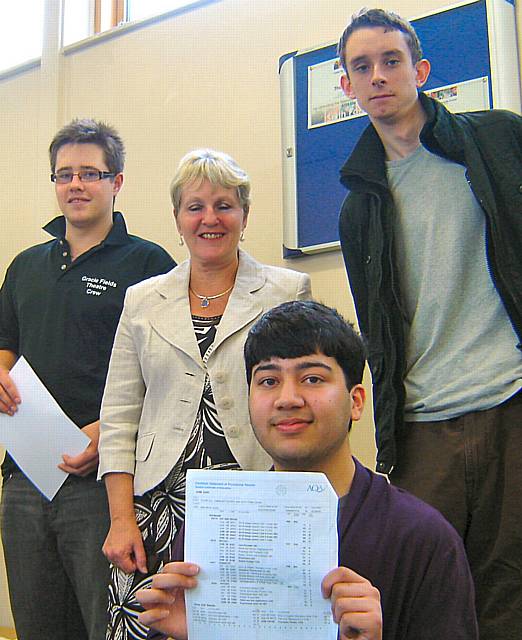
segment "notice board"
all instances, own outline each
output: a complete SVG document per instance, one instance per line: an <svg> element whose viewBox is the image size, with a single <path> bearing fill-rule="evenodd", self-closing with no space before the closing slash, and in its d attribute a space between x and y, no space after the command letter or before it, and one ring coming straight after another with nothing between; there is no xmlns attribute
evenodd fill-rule
<svg viewBox="0 0 522 640"><path fill-rule="evenodd" d="M341 70L336 53L337 42L287 54L280 59L284 226L283 257L290 258L338 248L338 214L347 190L339 183L339 171L369 121L354 101L349 100L337 86ZM509 0L480 0L458 4L411 20L423 47L424 56L431 61L431 74L422 90L439 99L452 111L504 108L520 113L521 104L514 3Z"/></svg>

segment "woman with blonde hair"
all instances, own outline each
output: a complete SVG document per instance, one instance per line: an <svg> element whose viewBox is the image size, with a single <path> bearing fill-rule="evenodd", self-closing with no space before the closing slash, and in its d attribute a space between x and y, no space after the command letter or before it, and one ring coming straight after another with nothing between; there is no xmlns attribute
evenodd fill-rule
<svg viewBox="0 0 522 640"><path fill-rule="evenodd" d="M101 425L99 477L105 481L110 503L111 527L103 551L113 565L109 596L110 619L108 638L122 640L146 637L146 630L136 620L141 607L134 598L135 591L149 584L152 576L169 560L172 542L184 517L185 475L188 468L238 468L260 470L269 468L270 460L255 439L249 422L247 385L242 362L242 349L250 326L268 309L284 301L311 298L310 281L308 275L259 263L238 247L248 220L250 204L250 186L247 174L226 154L203 148L187 154L181 161L170 188L177 230L191 257L164 276L154 277L128 290L113 349L101 413Z"/></svg>

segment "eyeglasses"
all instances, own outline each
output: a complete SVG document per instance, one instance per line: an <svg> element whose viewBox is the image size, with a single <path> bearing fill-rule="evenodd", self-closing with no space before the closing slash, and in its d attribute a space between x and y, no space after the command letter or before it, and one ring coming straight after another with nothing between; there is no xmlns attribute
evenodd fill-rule
<svg viewBox="0 0 522 640"><path fill-rule="evenodd" d="M77 176L81 182L95 182L103 179L115 177L115 172L101 171L93 169L83 169L76 172L66 170L51 174L50 177L51 181L60 184L67 184L72 182L74 176Z"/></svg>

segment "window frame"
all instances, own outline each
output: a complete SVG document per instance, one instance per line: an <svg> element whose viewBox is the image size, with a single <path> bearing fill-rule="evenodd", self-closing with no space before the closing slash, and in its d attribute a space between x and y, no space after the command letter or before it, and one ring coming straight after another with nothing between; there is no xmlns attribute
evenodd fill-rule
<svg viewBox="0 0 522 640"><path fill-rule="evenodd" d="M126 22L126 0L111 0L111 21L110 28L113 28L123 24ZM94 36L107 30L102 31L101 26L102 4L102 0L94 0Z"/></svg>
<svg viewBox="0 0 522 640"><path fill-rule="evenodd" d="M112 25L109 29L101 30L101 0L94 0L94 8L91 17L94 33L78 41L63 45L63 35L60 39L59 55L67 56L75 52L119 36L145 27L149 25L205 6L222 2L224 0L188 0L187 4L144 18L127 22L126 15L127 0L111 0L111 21ZM0 83L33 69L42 68L42 56L24 61L18 65L0 71ZM64 28L62 23L60 30Z"/></svg>

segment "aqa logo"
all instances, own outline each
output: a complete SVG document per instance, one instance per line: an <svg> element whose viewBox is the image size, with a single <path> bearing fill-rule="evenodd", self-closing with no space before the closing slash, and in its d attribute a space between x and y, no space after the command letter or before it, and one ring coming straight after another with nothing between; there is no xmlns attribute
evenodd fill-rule
<svg viewBox="0 0 522 640"><path fill-rule="evenodd" d="M308 491L311 492L321 493L325 490L325 486L324 485L316 484L310 484L308 487Z"/></svg>

